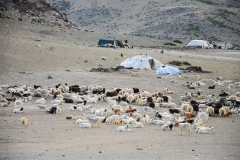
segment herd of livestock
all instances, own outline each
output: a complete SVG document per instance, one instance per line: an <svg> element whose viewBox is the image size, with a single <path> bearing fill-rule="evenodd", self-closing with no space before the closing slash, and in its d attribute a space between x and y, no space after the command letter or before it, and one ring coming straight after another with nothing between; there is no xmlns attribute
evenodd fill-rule
<svg viewBox="0 0 240 160"><path fill-rule="evenodd" d="M13 107L13 113L23 113L25 108L25 103L31 102L38 108L41 110L45 110L46 114L62 114L66 111L67 113L72 112L79 112L78 116L66 115L66 119L74 120L81 128L101 127L102 123L109 124L125 124L117 127L117 132L128 132L133 131L129 128L142 128L146 125L151 124L156 125L160 125L162 131L172 130L173 127L179 127L181 132L186 131L191 136L191 130L194 129L196 133L206 134L213 133L214 127L210 126L208 128L205 124L211 116L215 116L228 117L240 113L240 109L238 108L240 105L240 92L230 94L230 90L235 87L236 88L240 87L240 82L231 83L227 81L212 80L204 81L203 80L190 83L182 84L182 87L186 87L190 89L198 88L202 86L206 86L206 81L210 84L207 89L215 89L216 86L221 85L226 89L219 93L217 98L216 94L205 95L200 92L203 92L199 89L194 93L189 92L182 95L180 103L173 103L171 95L174 92L166 88L161 92L153 92L143 91L138 88L120 88L106 89L101 86L80 86L78 85L68 86L68 84L59 84L51 88L43 88L42 86L36 85L30 87L26 85L20 86L0 85L0 107ZM22 117L21 122L23 126L27 125L27 118Z"/></svg>

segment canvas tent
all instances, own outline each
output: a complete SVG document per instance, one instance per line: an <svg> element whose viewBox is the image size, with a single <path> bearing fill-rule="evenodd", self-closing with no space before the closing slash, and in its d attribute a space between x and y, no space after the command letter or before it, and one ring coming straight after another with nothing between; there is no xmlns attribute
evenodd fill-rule
<svg viewBox="0 0 240 160"><path fill-rule="evenodd" d="M155 70L158 69L158 68L163 66L163 64L157 60L151 57L146 54L147 55L139 55L128 58L121 63L120 66L123 66L128 68L131 67L135 69L151 69Z"/></svg>
<svg viewBox="0 0 240 160"><path fill-rule="evenodd" d="M156 74L168 74L175 75L179 75L180 73L179 69L171 66L163 66L161 67L156 70Z"/></svg>
<svg viewBox="0 0 240 160"><path fill-rule="evenodd" d="M233 47L233 45L229 42L216 42L215 45L219 48L220 47L222 49L232 49Z"/></svg>
<svg viewBox="0 0 240 160"><path fill-rule="evenodd" d="M124 48L124 46L122 42L114 38L106 38L102 39L99 39L98 44L97 46L102 47L119 47Z"/></svg>
<svg viewBox="0 0 240 160"><path fill-rule="evenodd" d="M213 48L211 44L208 42L204 40L194 40L190 41L186 46L188 47L201 48L208 48L206 49L210 48Z"/></svg>

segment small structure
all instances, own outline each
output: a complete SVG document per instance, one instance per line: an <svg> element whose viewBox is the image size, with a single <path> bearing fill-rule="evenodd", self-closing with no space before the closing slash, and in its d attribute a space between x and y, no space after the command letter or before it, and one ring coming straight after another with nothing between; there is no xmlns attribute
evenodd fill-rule
<svg viewBox="0 0 240 160"><path fill-rule="evenodd" d="M124 46L122 42L114 38L105 38L103 39L99 39L97 46L102 47L112 47L116 48L117 47L124 48Z"/></svg>
<svg viewBox="0 0 240 160"><path fill-rule="evenodd" d="M156 74L166 74L175 75L179 75L180 73L179 69L171 66L163 66L161 67L156 70Z"/></svg>
<svg viewBox="0 0 240 160"><path fill-rule="evenodd" d="M229 42L216 42L215 44L216 48L221 49L233 49L233 45Z"/></svg>
<svg viewBox="0 0 240 160"><path fill-rule="evenodd" d="M205 48L206 49L213 48L213 46L208 42L204 40L193 40L189 42L186 46L186 47L193 48Z"/></svg>
<svg viewBox="0 0 240 160"><path fill-rule="evenodd" d="M123 66L127 68L140 69L151 69L155 70L163 66L163 64L159 61L151 57L146 54L147 55L139 55L128 58L121 63L120 66Z"/></svg>

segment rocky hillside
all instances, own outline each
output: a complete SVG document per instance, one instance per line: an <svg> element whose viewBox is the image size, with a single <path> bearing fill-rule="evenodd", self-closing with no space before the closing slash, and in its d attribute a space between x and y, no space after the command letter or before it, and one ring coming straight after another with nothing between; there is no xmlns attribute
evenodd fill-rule
<svg viewBox="0 0 240 160"><path fill-rule="evenodd" d="M78 28L76 24L71 22L66 15L66 14L52 7L50 4L43 0L0 0L0 18L4 18L13 19L21 21L29 21L34 24L40 24L44 25L62 27L62 26L70 28Z"/></svg>
<svg viewBox="0 0 240 160"><path fill-rule="evenodd" d="M160 0L121 0L117 1L107 0L83 0L79 1L73 0L46 0L56 8L67 13L68 18L84 29L101 33L109 33L133 35L155 38L165 40L171 40L178 39L184 42L186 42L191 39L206 39L210 41L229 41L235 44L240 44L240 0Z"/></svg>

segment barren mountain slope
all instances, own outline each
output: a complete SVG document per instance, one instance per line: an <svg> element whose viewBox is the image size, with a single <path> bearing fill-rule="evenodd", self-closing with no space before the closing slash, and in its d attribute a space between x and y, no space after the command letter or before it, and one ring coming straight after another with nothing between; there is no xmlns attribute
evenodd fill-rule
<svg viewBox="0 0 240 160"><path fill-rule="evenodd" d="M198 0L194 1L190 0L167 0L169 1L161 0L156 1L150 0L127 0L115 1L107 0L103 1L99 0L83 0L79 1L73 0L46 0L49 2L55 7L67 13L69 18L85 30L89 30L97 32L109 33L126 34L151 37L168 40L180 39L185 42L190 39L207 39L210 41L229 41L235 44L239 44L240 40L240 14L239 10L240 2L236 0Z"/></svg>

